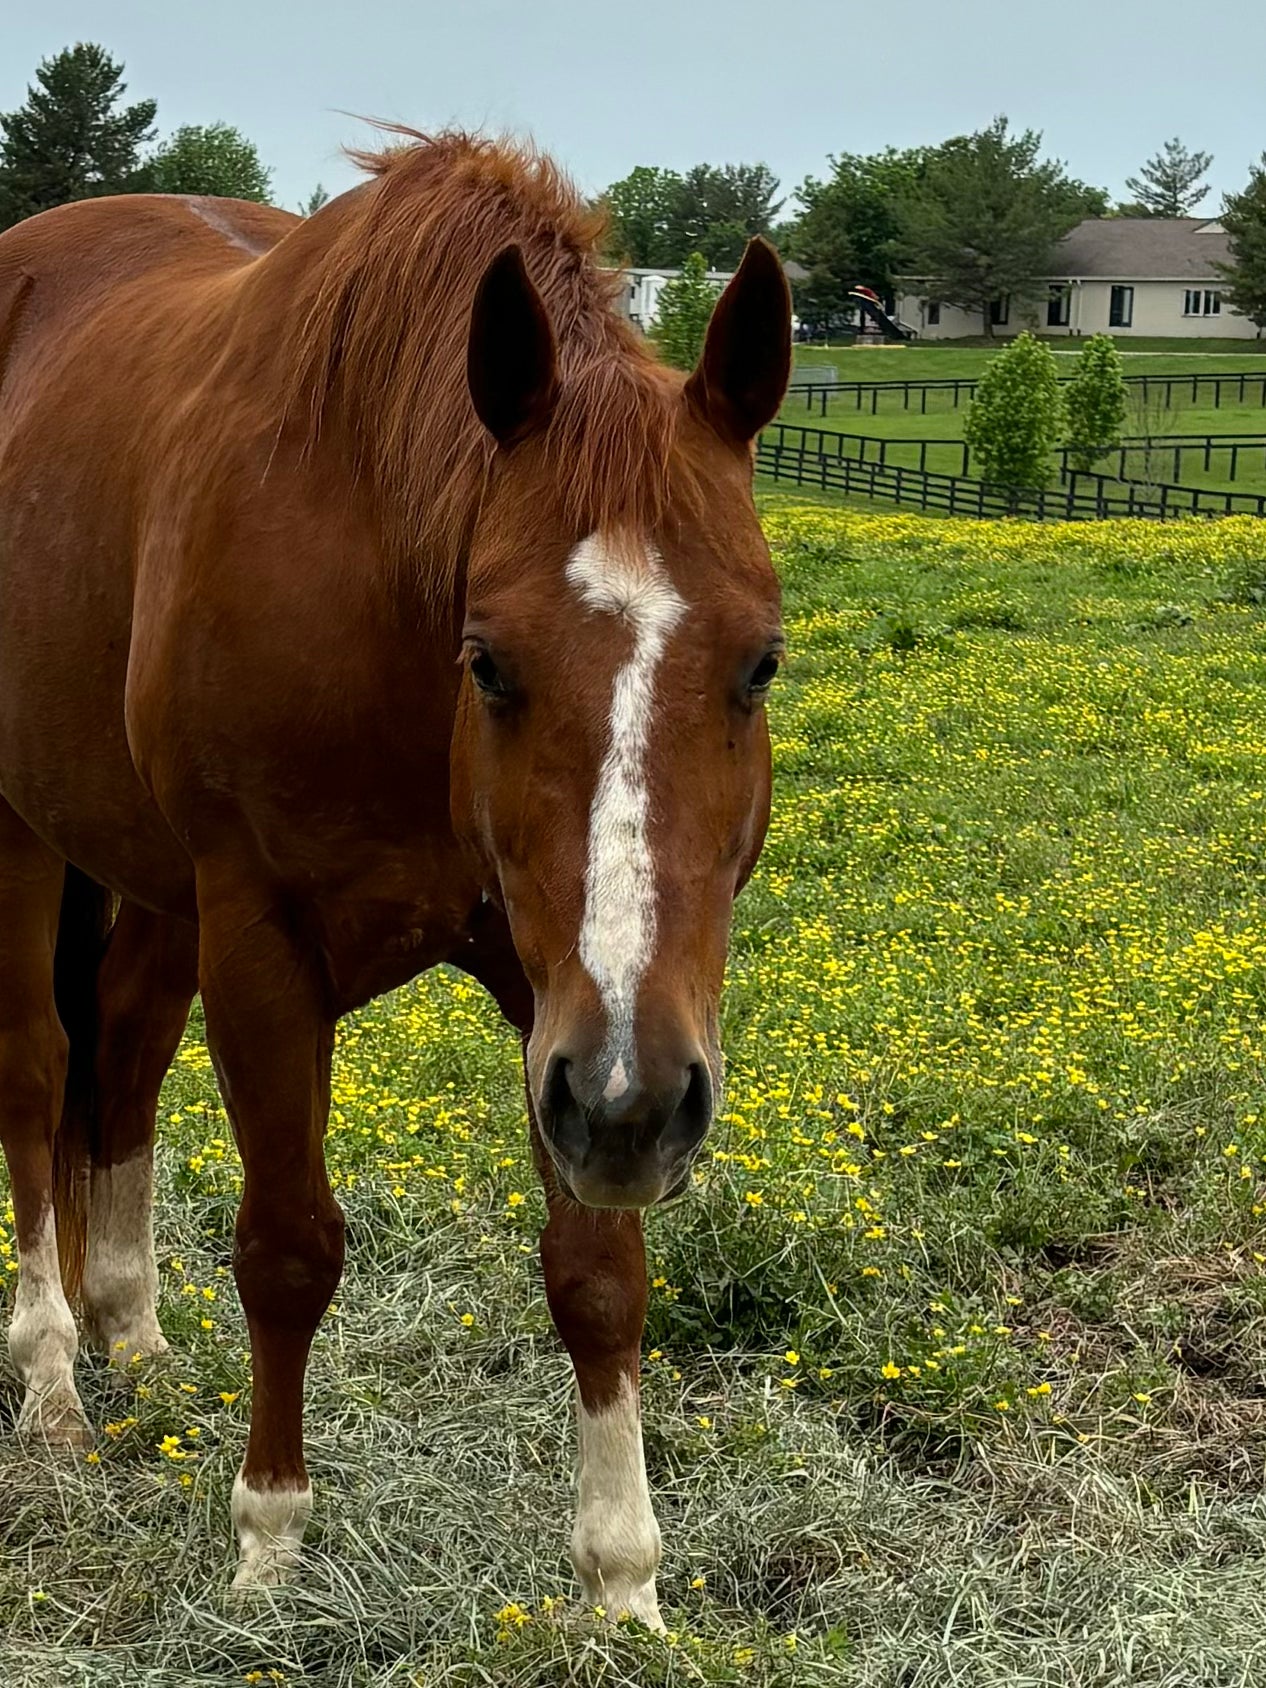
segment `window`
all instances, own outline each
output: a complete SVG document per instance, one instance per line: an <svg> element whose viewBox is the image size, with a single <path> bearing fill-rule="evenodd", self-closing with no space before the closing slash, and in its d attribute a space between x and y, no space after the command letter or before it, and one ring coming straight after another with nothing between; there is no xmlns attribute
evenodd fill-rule
<svg viewBox="0 0 1266 1688"><path fill-rule="evenodd" d="M1009 318L1009 295L1001 295L991 301L989 309L990 323L995 326L1007 325Z"/></svg>
<svg viewBox="0 0 1266 1688"><path fill-rule="evenodd" d="M1109 327L1127 328L1132 326L1132 320L1134 297L1134 288L1130 286L1112 286L1110 296Z"/></svg>
<svg viewBox="0 0 1266 1688"><path fill-rule="evenodd" d="M1056 327L1065 327L1069 325L1070 317L1071 289L1068 285L1059 284L1050 286L1046 316L1047 326Z"/></svg>
<svg viewBox="0 0 1266 1688"><path fill-rule="evenodd" d="M939 326L941 318L941 301L927 300L926 304L925 321L928 326Z"/></svg>
<svg viewBox="0 0 1266 1688"><path fill-rule="evenodd" d="M1221 303L1221 292L1216 290L1188 289L1185 293L1183 316L1205 316L1220 315Z"/></svg>

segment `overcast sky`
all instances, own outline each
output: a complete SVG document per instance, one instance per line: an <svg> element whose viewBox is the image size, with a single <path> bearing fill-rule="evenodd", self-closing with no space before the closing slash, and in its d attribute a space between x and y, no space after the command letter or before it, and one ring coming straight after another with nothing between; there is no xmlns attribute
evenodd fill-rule
<svg viewBox="0 0 1266 1688"><path fill-rule="evenodd" d="M1000 0L984 7L945 0L795 0L306 0L108 0L0 0L0 111L20 104L38 59L80 39L97 40L125 63L132 96L157 98L162 131L190 122L229 121L251 137L274 172L275 198L291 205L320 181L336 192L355 179L339 148L364 137L349 111L433 128L453 123L531 133L593 191L642 162L684 168L696 162L766 161L788 186L826 169L827 154L930 142L981 127L997 113L1045 132L1047 148L1080 177L1123 197L1125 178L1172 133L1215 154L1210 214L1266 147L1266 3L1248 0Z"/></svg>

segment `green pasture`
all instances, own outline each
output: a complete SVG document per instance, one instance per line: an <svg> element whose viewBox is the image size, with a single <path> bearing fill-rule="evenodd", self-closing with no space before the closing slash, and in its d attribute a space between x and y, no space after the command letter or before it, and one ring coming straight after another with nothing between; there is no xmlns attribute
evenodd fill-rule
<svg viewBox="0 0 1266 1688"><path fill-rule="evenodd" d="M254 1681L326 1688L694 1688L1255 1688L1266 1676L1266 1233L1266 566L1257 523L975 524L848 512L769 495L763 514L784 580L789 659L770 706L777 793L766 854L737 911L724 1019L728 1090L689 1196L647 1219L651 1288L643 1389L649 1475L666 1543L660 1588L667 1638L579 1610L569 1565L571 1380L543 1303L536 1240L543 1212L528 1156L516 1042L476 986L442 970L348 1018L339 1042L328 1153L348 1223L349 1269L313 1351L307 1433L317 1508L299 1585L243 1612L228 1611L230 1484L242 1451L252 1381L229 1259L240 1172L196 1014L163 1095L158 1217L161 1313L175 1356L156 1371L81 1360L81 1389L100 1433L95 1460L60 1461L14 1443L15 1386L0 1390L0 1680L9 1688L200 1688ZM0 1237L0 1304L16 1281L9 1217Z"/></svg>
<svg viewBox="0 0 1266 1688"><path fill-rule="evenodd" d="M796 345L795 362L798 370L826 365L835 367L840 380L968 379L978 377L990 357L1007 343L1001 339L994 342L930 342L833 348ZM1183 374L1241 368L1266 369L1266 340L1142 339L1116 340L1129 374ZM1046 340L1060 362L1070 369L1085 340L1068 338Z"/></svg>
<svg viewBox="0 0 1266 1688"><path fill-rule="evenodd" d="M901 392L862 393L860 406L854 394L828 395L825 416L820 395L808 406L804 395L791 389L778 419L794 425L900 441L934 440L961 441L970 401L964 394L955 409L950 391L928 392L926 413L920 412L918 395L909 409L903 409ZM1190 389L1173 391L1171 403L1154 388L1147 397L1132 388L1125 434L1149 438L1151 447L1132 453L1126 467L1131 479L1174 480L1172 447L1166 449L1165 440L1170 435L1257 434L1266 442L1266 405L1226 402L1215 409L1203 387L1197 402L1191 402ZM1183 455L1179 479L1183 484L1256 493L1266 492L1266 443L1256 452L1241 452L1235 480L1230 480L1227 454L1214 451L1208 470L1196 452ZM952 446L942 451L930 449L925 460L930 472L961 473L961 451ZM904 466L917 467L920 453L911 447L888 451L888 461Z"/></svg>

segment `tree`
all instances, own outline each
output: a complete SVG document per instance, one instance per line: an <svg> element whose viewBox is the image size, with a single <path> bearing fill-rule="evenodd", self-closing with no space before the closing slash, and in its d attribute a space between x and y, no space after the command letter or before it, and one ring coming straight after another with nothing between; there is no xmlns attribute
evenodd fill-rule
<svg viewBox="0 0 1266 1688"><path fill-rule="evenodd" d="M322 184L318 182L309 197L299 205L299 214L306 217L312 215L330 200L330 196Z"/></svg>
<svg viewBox="0 0 1266 1688"><path fill-rule="evenodd" d="M906 271L933 285L939 298L965 310L979 311L985 333L992 334L991 308L994 300L1009 296L1030 297L1038 291L1041 278L1053 272L1057 241L1082 219L1105 208L1106 195L1067 176L1060 162L1040 159L1041 134L1035 131L1010 134L1005 116L981 132L949 140L930 153L916 182L907 191L900 206Z"/></svg>
<svg viewBox="0 0 1266 1688"><path fill-rule="evenodd" d="M40 62L24 106L0 116L0 229L46 209L81 198L131 191L138 187L138 160L141 147L152 139L156 102L149 100L123 107L123 66L112 60L101 45L80 43Z"/></svg>
<svg viewBox="0 0 1266 1688"><path fill-rule="evenodd" d="M607 247L610 256L637 267L682 267L692 252L702 252L714 268L734 268L752 235L770 235L782 203L777 197L778 180L765 164L718 165L699 164L683 175L671 170L640 166L609 187L601 198L609 219Z"/></svg>
<svg viewBox="0 0 1266 1688"><path fill-rule="evenodd" d="M674 267L677 261L675 226L682 177L673 171L647 166L638 166L626 177L610 185L602 197L609 217L607 244L610 256L636 267Z"/></svg>
<svg viewBox="0 0 1266 1688"><path fill-rule="evenodd" d="M719 288L707 279L707 261L701 253L688 255L680 276L666 282L660 292L653 337L663 360L674 367L685 370L694 369L701 354L708 325L719 294Z"/></svg>
<svg viewBox="0 0 1266 1688"><path fill-rule="evenodd" d="M1261 163L1251 169L1249 183L1240 193L1225 195L1221 220L1229 238L1231 263L1220 267L1229 284L1229 303L1258 327L1259 337L1266 324L1266 153L1262 154Z"/></svg>
<svg viewBox="0 0 1266 1688"><path fill-rule="evenodd" d="M1092 337L1086 342L1064 394L1067 423L1066 436L1074 469L1090 471L1098 459L1119 442L1127 414L1127 391L1124 380L1124 365L1111 335L1101 334Z"/></svg>
<svg viewBox="0 0 1266 1688"><path fill-rule="evenodd" d="M219 196L268 203L271 171L262 164L254 144L228 123L219 122L204 126L183 125L150 156L145 169L151 190L159 193Z"/></svg>
<svg viewBox="0 0 1266 1688"><path fill-rule="evenodd" d="M886 297L895 292L895 273L902 229L899 202L916 187L926 158L926 149L888 150L872 156L845 154L831 157L832 175L823 182L810 177L795 191L803 210L787 244L788 253L809 270L809 279L797 286L797 303L802 315L826 320L843 310L850 288L863 283Z"/></svg>
<svg viewBox="0 0 1266 1688"><path fill-rule="evenodd" d="M1025 332L987 362L964 426L964 437L977 464L981 479L1013 490L1044 486L1049 476L1049 456L1058 439L1063 409L1055 358L1047 345Z"/></svg>
<svg viewBox="0 0 1266 1688"><path fill-rule="evenodd" d="M1212 162L1212 155L1201 152L1190 152L1177 136L1165 142L1160 152L1144 163L1138 176L1127 178L1126 185L1145 215L1156 217L1178 217L1190 215L1208 192L1208 184L1202 178Z"/></svg>
<svg viewBox="0 0 1266 1688"><path fill-rule="evenodd" d="M671 224L671 239L676 251L675 261L680 264L692 252L701 251L715 269L732 269L738 265L748 240L755 235L771 236L782 202L777 197L779 181L764 163L715 166L703 164L695 166L680 179Z"/></svg>

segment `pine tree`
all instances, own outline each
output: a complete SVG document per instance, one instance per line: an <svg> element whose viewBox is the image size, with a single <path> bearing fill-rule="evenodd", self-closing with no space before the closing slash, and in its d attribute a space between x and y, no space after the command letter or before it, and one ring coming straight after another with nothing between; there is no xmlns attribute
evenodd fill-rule
<svg viewBox="0 0 1266 1688"><path fill-rule="evenodd" d="M653 337L664 361L677 368L688 370L697 365L719 290L706 276L707 264L702 254L694 253L688 257L680 275L664 284L659 296Z"/></svg>
<svg viewBox="0 0 1266 1688"><path fill-rule="evenodd" d="M1143 215L1174 218L1190 215L1207 193L1208 185L1202 178L1212 162L1212 155L1198 151L1191 153L1177 136L1164 143L1161 151L1142 165L1139 176L1127 178L1126 184Z"/></svg>
<svg viewBox="0 0 1266 1688"><path fill-rule="evenodd" d="M1039 279L1052 273L1058 240L1102 201L1103 195L1068 177L1061 163L1040 157L1041 135L1036 131L1011 132L1006 117L999 117L986 129L970 136L953 138L927 154L900 202L905 273L927 282L935 297L981 315L984 333L992 335L991 302L1009 296L1028 297L1042 289Z"/></svg>
<svg viewBox="0 0 1266 1688"><path fill-rule="evenodd" d="M1127 413L1127 397L1122 360L1111 335L1094 335L1086 342L1064 395L1067 418L1067 440L1074 469L1090 471L1097 460L1119 442Z"/></svg>
<svg viewBox="0 0 1266 1688"><path fill-rule="evenodd" d="M1221 220L1230 240L1231 264L1221 267L1229 285L1229 303L1256 325L1260 333L1266 326L1266 156L1264 152L1260 165L1252 168L1248 184L1241 193L1226 195Z"/></svg>
<svg viewBox="0 0 1266 1688"><path fill-rule="evenodd" d="M130 191L143 184L138 175L139 148L152 139L156 102L149 100L123 107L123 69L97 44L81 43L41 62L22 108L0 116L0 229L46 209L76 199Z"/></svg>
<svg viewBox="0 0 1266 1688"><path fill-rule="evenodd" d="M300 203L298 208L299 214L306 217L312 215L329 201L330 195L319 181L309 197Z"/></svg>

